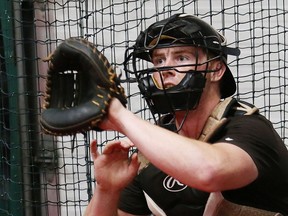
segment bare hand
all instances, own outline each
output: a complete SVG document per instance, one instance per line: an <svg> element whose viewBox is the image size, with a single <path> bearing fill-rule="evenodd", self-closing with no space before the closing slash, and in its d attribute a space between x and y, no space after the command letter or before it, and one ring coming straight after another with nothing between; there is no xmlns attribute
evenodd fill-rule
<svg viewBox="0 0 288 216"><path fill-rule="evenodd" d="M134 145L128 140L116 140L109 143L105 146L102 155L97 150L97 144L95 140L91 144L91 153L94 164L95 180L96 178L97 185L101 190L112 191L119 191L129 184L136 175L139 167L139 163L137 158L137 154L135 152L129 159L129 149Z"/></svg>

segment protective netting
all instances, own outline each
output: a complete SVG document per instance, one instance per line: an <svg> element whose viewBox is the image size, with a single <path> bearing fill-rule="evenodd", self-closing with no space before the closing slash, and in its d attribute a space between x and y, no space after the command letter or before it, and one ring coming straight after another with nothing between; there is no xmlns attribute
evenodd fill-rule
<svg viewBox="0 0 288 216"><path fill-rule="evenodd" d="M150 120L151 116L144 101L139 94L138 88L132 77L126 77L123 70L124 52L127 47L133 45L138 34L154 22L176 13L184 12L196 15L210 23L227 37L228 45L241 48L241 56L228 59L229 65L236 79L238 86L236 96L256 105L265 116L271 120L284 142L288 145L288 77L287 73L288 45L288 3L284 0L200 0L54 0L0 0L0 117L0 142L0 215L27 216L38 215L82 215L92 195L94 182L92 165L89 152L89 144L92 139L97 139L100 147L110 140L123 136L114 132L91 132L75 136L53 137L41 133L39 126L39 118L45 85L47 64L41 60L50 54L64 39L71 37L83 37L96 44L121 76L122 82L129 100L128 108L144 119Z"/></svg>

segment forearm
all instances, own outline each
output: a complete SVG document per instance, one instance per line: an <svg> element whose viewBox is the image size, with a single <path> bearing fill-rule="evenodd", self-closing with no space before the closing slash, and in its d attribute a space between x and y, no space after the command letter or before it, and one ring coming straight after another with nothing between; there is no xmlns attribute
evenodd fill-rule
<svg viewBox="0 0 288 216"><path fill-rule="evenodd" d="M249 155L239 148L233 145L228 145L220 142L216 145L212 145L193 139L182 136L159 127L139 118L128 110L121 110L121 113L118 113L118 121L117 125L121 128L121 132L126 135L143 154L152 163L160 169L185 184L198 189L211 192L220 190L237 188L247 184L254 180L257 175L257 171L255 165ZM235 161L234 157L240 159ZM248 174L243 177L243 173ZM245 160L245 165L242 164Z"/></svg>
<svg viewBox="0 0 288 216"><path fill-rule="evenodd" d="M105 216L117 216L118 203L120 195L120 192L107 191L103 191L99 190L96 188L92 198L85 211L85 212L84 216L100 216L98 215Z"/></svg>
<svg viewBox="0 0 288 216"><path fill-rule="evenodd" d="M122 133L126 135L145 156L156 166L168 174L175 177L183 183L192 183L187 181L187 174L193 173L193 183L201 182L202 175L200 172L206 169L208 173L209 163L212 157L208 157L213 154L213 149L208 145L202 145L199 149L199 146L204 143L199 141L190 139L159 127L139 118L128 111L123 110L124 114L118 115L119 127ZM203 148L207 148L205 152ZM189 159L193 156L193 160ZM183 177L183 181L181 180L181 176ZM198 176L200 179L196 179Z"/></svg>

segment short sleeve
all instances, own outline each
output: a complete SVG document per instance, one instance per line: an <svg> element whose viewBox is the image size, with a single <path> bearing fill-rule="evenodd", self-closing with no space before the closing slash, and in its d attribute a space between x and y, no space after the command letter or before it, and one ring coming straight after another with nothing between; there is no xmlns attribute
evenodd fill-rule
<svg viewBox="0 0 288 216"><path fill-rule="evenodd" d="M272 125L267 119L260 115L253 115L249 116L240 116L234 117L230 119L225 127L220 132L217 136L213 138L213 142L224 142L233 144L239 147L248 153L253 160L258 169L259 175L264 175L268 172L272 173L276 172L279 165L278 156L279 152L283 151L283 143L281 139L272 126Z"/></svg>

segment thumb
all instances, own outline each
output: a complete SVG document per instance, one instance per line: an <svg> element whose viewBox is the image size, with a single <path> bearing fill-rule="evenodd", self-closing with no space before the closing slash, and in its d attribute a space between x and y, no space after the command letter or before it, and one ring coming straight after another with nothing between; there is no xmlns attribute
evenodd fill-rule
<svg viewBox="0 0 288 216"><path fill-rule="evenodd" d="M131 156L130 160L130 164L129 169L131 169L133 173L135 173L136 176L136 172L137 173L140 166L140 161L139 163L137 153L133 153Z"/></svg>

